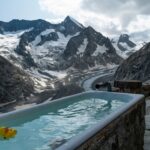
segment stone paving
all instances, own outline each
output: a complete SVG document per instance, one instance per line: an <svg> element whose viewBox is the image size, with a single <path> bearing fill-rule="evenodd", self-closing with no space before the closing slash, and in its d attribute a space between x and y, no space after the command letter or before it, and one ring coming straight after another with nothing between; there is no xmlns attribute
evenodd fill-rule
<svg viewBox="0 0 150 150"><path fill-rule="evenodd" d="M145 120L146 126L144 140L144 150L150 150L150 96L146 101L146 113Z"/></svg>

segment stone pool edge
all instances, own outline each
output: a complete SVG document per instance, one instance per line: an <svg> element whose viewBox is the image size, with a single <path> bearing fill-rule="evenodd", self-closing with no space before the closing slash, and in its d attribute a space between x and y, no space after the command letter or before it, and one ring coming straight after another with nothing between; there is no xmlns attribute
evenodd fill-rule
<svg viewBox="0 0 150 150"><path fill-rule="evenodd" d="M118 141L111 141L109 145L109 143L106 139L110 140L109 137L108 138L106 134L104 138L103 130L110 130L106 128L112 125L113 123L117 125L117 127L119 123L115 123L121 119L122 115L126 117L129 113L137 107L141 108L142 117L143 121L142 119L141 129L143 126L142 134L143 132L143 137L140 147L138 144L139 149L135 149L134 147L135 150L142 150L142 149L144 142L144 137L145 121L144 117L145 113L145 100L144 95L138 94L120 93L111 92L112 94L127 95L133 96L133 99L128 103L123 108L118 110L109 116L102 122L97 123L96 125L82 133L74 137L70 140L55 150L84 150L82 149L91 150L129 150L129 144L127 147L121 148L117 147L115 142L119 142ZM98 135L99 139L97 139L96 135L97 137ZM115 145L113 149L113 146L111 145ZM96 140L100 140L98 141L94 141ZM116 137L114 137L115 139L116 140ZM127 133L126 133L124 134L129 134ZM119 146L120 143L118 143ZM132 143L131 145L133 146ZM138 136L137 138L139 138ZM131 148L133 149L133 147ZM129 116L130 118L130 115ZM94 142L91 142L92 141ZM102 145L99 145L100 144ZM105 146L107 147L104 147Z"/></svg>

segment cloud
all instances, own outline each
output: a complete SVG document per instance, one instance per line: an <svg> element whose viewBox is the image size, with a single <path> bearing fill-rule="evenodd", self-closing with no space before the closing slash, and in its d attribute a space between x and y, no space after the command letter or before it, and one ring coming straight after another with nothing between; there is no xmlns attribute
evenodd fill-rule
<svg viewBox="0 0 150 150"><path fill-rule="evenodd" d="M136 19L135 19L129 24L127 28L128 32L141 32L146 30L150 30L150 16L146 15L138 15Z"/></svg>
<svg viewBox="0 0 150 150"><path fill-rule="evenodd" d="M82 0L74 0L76 1L70 0L39 0L39 4L41 8L43 11L47 11L53 16L57 19L68 15L71 14L76 14L78 10L79 11L80 11L81 3Z"/></svg>
<svg viewBox="0 0 150 150"><path fill-rule="evenodd" d="M119 34L122 32L133 32L138 30L142 31L148 29L150 26L150 17L149 19L150 13L150 5L149 0L113 0L115 1L109 0L39 0L39 3L41 10L48 12L50 16L49 20L52 20L52 22L57 22L64 19L65 17L69 15L73 17L84 25L86 26L90 25L92 26L99 31L106 34L106 35L113 34Z"/></svg>
<svg viewBox="0 0 150 150"><path fill-rule="evenodd" d="M120 34L121 32L121 27L118 20L116 19L111 19L105 16L101 15L95 16L96 15L91 15L87 17L84 21L84 25L87 26L89 25L93 27L98 31L103 33L105 36L109 36L113 34L113 35Z"/></svg>
<svg viewBox="0 0 150 150"><path fill-rule="evenodd" d="M124 28L127 26L135 19L140 15L150 15L150 5L149 0L127 0L129 1L121 0L116 0L112 2L112 0L83 0L82 4L82 8L92 12L96 14L102 14L112 18L118 18L120 21L121 26L122 24L122 28Z"/></svg>

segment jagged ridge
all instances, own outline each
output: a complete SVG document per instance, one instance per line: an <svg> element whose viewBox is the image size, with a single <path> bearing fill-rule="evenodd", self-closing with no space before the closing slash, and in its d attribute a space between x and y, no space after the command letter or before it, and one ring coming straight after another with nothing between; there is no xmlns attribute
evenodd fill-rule
<svg viewBox="0 0 150 150"><path fill-rule="evenodd" d="M133 54L120 65L115 74L115 78L116 80L131 79L144 80L142 81L147 80L149 80L150 78L150 68L149 70L150 66L150 43L147 44L142 48L140 50Z"/></svg>

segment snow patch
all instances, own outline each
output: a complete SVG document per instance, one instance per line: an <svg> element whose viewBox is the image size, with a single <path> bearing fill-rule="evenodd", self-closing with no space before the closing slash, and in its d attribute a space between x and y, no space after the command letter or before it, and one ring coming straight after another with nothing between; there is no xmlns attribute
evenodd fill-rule
<svg viewBox="0 0 150 150"><path fill-rule="evenodd" d="M85 38L82 44L82 46L81 44L79 48L78 49L77 54L79 55L84 53L86 48L88 44L88 40L89 39Z"/></svg>
<svg viewBox="0 0 150 150"><path fill-rule="evenodd" d="M98 56L99 54L103 54L108 50L105 45L101 46L102 45L97 45L97 47L93 54L91 55L94 56Z"/></svg>
<svg viewBox="0 0 150 150"><path fill-rule="evenodd" d="M20 36L25 32L31 31L34 28L31 28L27 30L22 30L14 32L4 32L4 34L0 34L0 55L10 60L10 56L12 56L20 61L21 60L21 56L18 56L14 51L18 45L20 40ZM21 65L17 64L15 64L19 66Z"/></svg>
<svg viewBox="0 0 150 150"><path fill-rule="evenodd" d="M41 36L37 36L33 42L31 43L35 46L38 45L41 41Z"/></svg>
<svg viewBox="0 0 150 150"><path fill-rule="evenodd" d="M47 89L48 84L49 86L50 81L47 77L47 79L43 77L40 75L38 77L38 73L37 75L33 74L30 74L30 76L34 83L34 88L35 92L38 92L39 93L44 91L45 89L46 87Z"/></svg>
<svg viewBox="0 0 150 150"><path fill-rule="evenodd" d="M28 32L34 29L33 27L25 30L21 30L10 32L8 32L4 31L3 34L6 35L16 35L21 36L23 33Z"/></svg>
<svg viewBox="0 0 150 150"><path fill-rule="evenodd" d="M118 42L113 42L112 44L115 49L116 49L116 53L120 56L125 59L126 58L127 58L126 54L118 48L117 43Z"/></svg>
<svg viewBox="0 0 150 150"><path fill-rule="evenodd" d="M47 35L51 33L56 31L53 29L46 29L45 31L41 32L41 35L44 35L42 36Z"/></svg>
<svg viewBox="0 0 150 150"><path fill-rule="evenodd" d="M123 42L119 42L120 45L127 50L131 49L131 48L127 43Z"/></svg>
<svg viewBox="0 0 150 150"><path fill-rule="evenodd" d="M49 70L45 70L43 71L49 74L58 78L58 79L62 79L67 76L67 73L65 72L60 72Z"/></svg>
<svg viewBox="0 0 150 150"><path fill-rule="evenodd" d="M39 86L38 85L41 87L45 87L44 88L47 86L46 81L45 79L39 78L38 79L36 78L33 79L35 83L35 85Z"/></svg>
<svg viewBox="0 0 150 150"><path fill-rule="evenodd" d="M13 31L13 33L9 32L6 33L6 31L4 35L0 34L0 55L13 62L15 66L16 65L20 67L20 63L22 59L22 57L17 55L14 50L18 45L20 40L20 34L21 36L24 32L22 31L18 32L20 31L16 32L16 35ZM13 60L11 59L12 57L13 59ZM16 60L18 61L15 61Z"/></svg>

